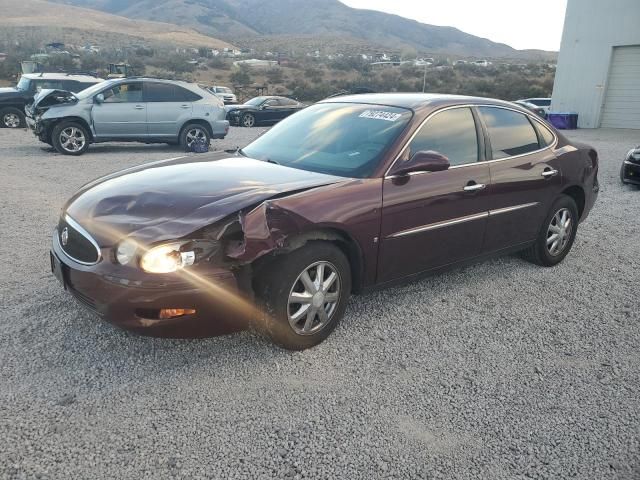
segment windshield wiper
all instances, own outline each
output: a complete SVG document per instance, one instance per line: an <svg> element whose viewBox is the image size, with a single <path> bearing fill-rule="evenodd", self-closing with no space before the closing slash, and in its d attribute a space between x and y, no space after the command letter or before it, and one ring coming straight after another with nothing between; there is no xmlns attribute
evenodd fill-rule
<svg viewBox="0 0 640 480"><path fill-rule="evenodd" d="M280 163L276 161L269 158L265 158L263 161L277 165L280 165Z"/></svg>

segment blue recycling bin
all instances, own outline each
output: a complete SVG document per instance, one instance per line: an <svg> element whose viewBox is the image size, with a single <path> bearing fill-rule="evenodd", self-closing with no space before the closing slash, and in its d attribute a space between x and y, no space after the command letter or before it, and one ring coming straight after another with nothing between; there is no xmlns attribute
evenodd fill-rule
<svg viewBox="0 0 640 480"><path fill-rule="evenodd" d="M578 114L573 112L568 113L549 113L547 119L552 125L558 129L577 129L578 119Z"/></svg>

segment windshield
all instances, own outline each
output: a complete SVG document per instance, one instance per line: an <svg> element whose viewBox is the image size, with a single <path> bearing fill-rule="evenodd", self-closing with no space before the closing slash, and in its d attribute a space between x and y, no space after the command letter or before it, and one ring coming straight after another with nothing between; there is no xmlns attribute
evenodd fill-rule
<svg viewBox="0 0 640 480"><path fill-rule="evenodd" d="M245 105L248 105L257 106L264 102L264 100L267 98L265 97L255 97L245 102Z"/></svg>
<svg viewBox="0 0 640 480"><path fill-rule="evenodd" d="M80 92L74 95L79 99L84 99L89 97L100 91L105 88L113 82L105 81L91 86L91 87L85 89Z"/></svg>
<svg viewBox="0 0 640 480"><path fill-rule="evenodd" d="M375 105L336 103L321 103L309 107L285 119L241 151L244 155L260 160L270 161L290 167L344 177L363 178L369 177L388 148L404 129L412 116L412 111L401 108Z"/></svg>
<svg viewBox="0 0 640 480"><path fill-rule="evenodd" d="M29 78L21 77L16 87L18 90L25 91L29 91L30 86L30 82Z"/></svg>

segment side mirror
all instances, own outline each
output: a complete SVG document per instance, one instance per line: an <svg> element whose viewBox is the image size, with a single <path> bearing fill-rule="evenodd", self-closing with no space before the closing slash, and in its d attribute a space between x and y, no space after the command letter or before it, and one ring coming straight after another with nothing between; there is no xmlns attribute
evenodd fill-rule
<svg viewBox="0 0 640 480"><path fill-rule="evenodd" d="M104 103L105 99L104 95L101 93L99 94L97 94L94 98L94 102L98 104L100 104Z"/></svg>
<svg viewBox="0 0 640 480"><path fill-rule="evenodd" d="M433 151L418 151L408 160L399 165L392 173L394 175L406 175L415 172L435 172L447 170L450 166L450 162L448 158L440 153Z"/></svg>

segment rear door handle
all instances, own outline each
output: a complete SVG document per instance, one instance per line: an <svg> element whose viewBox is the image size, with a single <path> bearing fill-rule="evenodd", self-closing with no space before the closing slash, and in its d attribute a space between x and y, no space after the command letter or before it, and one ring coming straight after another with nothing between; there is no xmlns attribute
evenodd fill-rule
<svg viewBox="0 0 640 480"><path fill-rule="evenodd" d="M466 192L473 192L482 190L487 187L486 186L485 184L473 183L472 184L468 184L462 189Z"/></svg>
<svg viewBox="0 0 640 480"><path fill-rule="evenodd" d="M545 178L550 178L558 174L559 173L558 170L554 169L546 169L540 174Z"/></svg>
<svg viewBox="0 0 640 480"><path fill-rule="evenodd" d="M136 105L134 108L139 110L144 109L144 106L142 105Z"/></svg>
<svg viewBox="0 0 640 480"><path fill-rule="evenodd" d="M191 108L190 107L190 105L181 105L180 108L185 109Z"/></svg>

